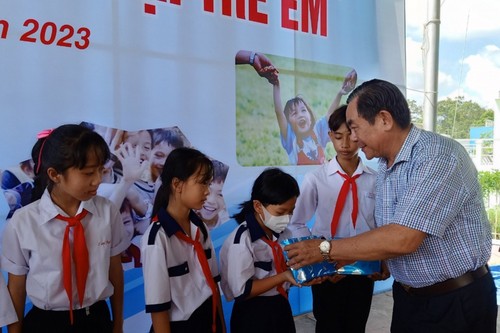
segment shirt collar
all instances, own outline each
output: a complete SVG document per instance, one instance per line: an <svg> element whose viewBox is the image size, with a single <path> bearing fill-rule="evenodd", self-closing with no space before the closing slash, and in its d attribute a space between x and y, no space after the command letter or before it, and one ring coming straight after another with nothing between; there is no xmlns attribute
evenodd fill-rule
<svg viewBox="0 0 500 333"><path fill-rule="evenodd" d="M68 216L64 211L53 202L50 196L48 189L45 190L40 199L39 204L40 218L39 222L42 224L49 222L51 220L56 218L59 213L64 216ZM92 198L88 200L81 202L77 212L78 215L83 209L87 210L90 214L97 214L97 208L95 203Z"/></svg>
<svg viewBox="0 0 500 333"><path fill-rule="evenodd" d="M409 132L400 150L397 155L391 168L395 165L401 162L410 161L413 148L418 141L421 134L422 130L418 128L412 124ZM385 164L387 164L387 160L384 159Z"/></svg>
<svg viewBox="0 0 500 333"><path fill-rule="evenodd" d="M327 168L327 173L328 175L332 175L338 172L344 173L345 175L345 172L341 167L336 158L337 157L333 157L328 163ZM362 159L360 158L359 157L359 162L357 167L353 175L365 173L374 174L374 171L364 164Z"/></svg>
<svg viewBox="0 0 500 333"><path fill-rule="evenodd" d="M157 214L158 219L160 223L161 223L167 234L170 237L179 231L184 233L183 229L180 226L172 216L164 209L160 209ZM201 230L206 240L207 236L207 231L202 221L195 212L191 210L189 214L189 218L191 222Z"/></svg>

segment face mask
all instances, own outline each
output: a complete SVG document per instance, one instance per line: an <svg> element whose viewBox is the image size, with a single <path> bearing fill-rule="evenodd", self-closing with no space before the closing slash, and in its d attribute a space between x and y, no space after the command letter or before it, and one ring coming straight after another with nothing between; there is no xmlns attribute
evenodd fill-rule
<svg viewBox="0 0 500 333"><path fill-rule="evenodd" d="M261 215L264 225L276 233L280 233L283 232L290 221L290 215L275 216L268 212L266 208L262 206L264 214L264 218L263 219Z"/></svg>

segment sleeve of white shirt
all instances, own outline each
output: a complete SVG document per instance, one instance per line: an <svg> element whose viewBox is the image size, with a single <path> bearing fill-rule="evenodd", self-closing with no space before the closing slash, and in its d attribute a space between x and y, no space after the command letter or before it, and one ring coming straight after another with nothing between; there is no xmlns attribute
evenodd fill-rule
<svg viewBox="0 0 500 333"><path fill-rule="evenodd" d="M250 239L247 232L246 234L241 236L240 242L236 244L234 242L235 233L232 233L225 241L220 251L221 271L222 280L221 287L227 300L230 301L244 293L247 281L255 275L254 261L251 249Z"/></svg>
<svg viewBox="0 0 500 333"><path fill-rule="evenodd" d="M13 323L18 321L18 319L14 308L8 291L2 274L0 271L0 327Z"/></svg>
<svg viewBox="0 0 500 333"><path fill-rule="evenodd" d="M318 193L315 178L312 174L306 174L301 185L300 194L297 200L295 208L292 215L290 223L280 237L280 240L295 237L311 236L311 232L306 224L315 214L318 203Z"/></svg>
<svg viewBox="0 0 500 333"><path fill-rule="evenodd" d="M145 293L145 302L146 306L151 305L158 305L165 304L171 301L170 282L167 264L165 237L167 237L162 229L157 232L154 244L148 244L149 236L153 224L151 224L141 239L141 255L143 266L143 273Z"/></svg>
<svg viewBox="0 0 500 333"><path fill-rule="evenodd" d="M2 268L8 272L17 275L27 275L29 268L29 260L30 254L28 250L21 248L20 236L14 226L14 222L20 215L18 211L7 223L3 231L2 244L3 252L2 250L1 262Z"/></svg>
<svg viewBox="0 0 500 333"><path fill-rule="evenodd" d="M125 229L123 225L123 221L120 213L118 209L111 203L111 219L112 237L111 252L111 256L114 256L120 254L128 248L130 244L130 239L128 239Z"/></svg>

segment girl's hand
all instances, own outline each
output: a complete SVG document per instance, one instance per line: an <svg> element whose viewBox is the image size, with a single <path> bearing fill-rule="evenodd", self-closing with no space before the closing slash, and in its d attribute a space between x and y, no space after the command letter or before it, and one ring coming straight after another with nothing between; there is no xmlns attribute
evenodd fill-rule
<svg viewBox="0 0 500 333"><path fill-rule="evenodd" d="M283 274L285 278L285 281L290 283L291 284L295 286L300 286L296 281L292 274L290 269L288 269L282 273L280 274Z"/></svg>

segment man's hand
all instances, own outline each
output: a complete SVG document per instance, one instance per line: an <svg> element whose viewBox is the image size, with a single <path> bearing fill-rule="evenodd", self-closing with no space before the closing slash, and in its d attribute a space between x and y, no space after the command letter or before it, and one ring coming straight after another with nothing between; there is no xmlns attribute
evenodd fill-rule
<svg viewBox="0 0 500 333"><path fill-rule="evenodd" d="M319 248L319 244L324 240L320 239L313 239L309 240L305 240L291 244L285 246L284 250L287 251L287 255L289 259L288 265L294 269L298 269L302 267L316 263L322 262L323 258L321 254Z"/></svg>

